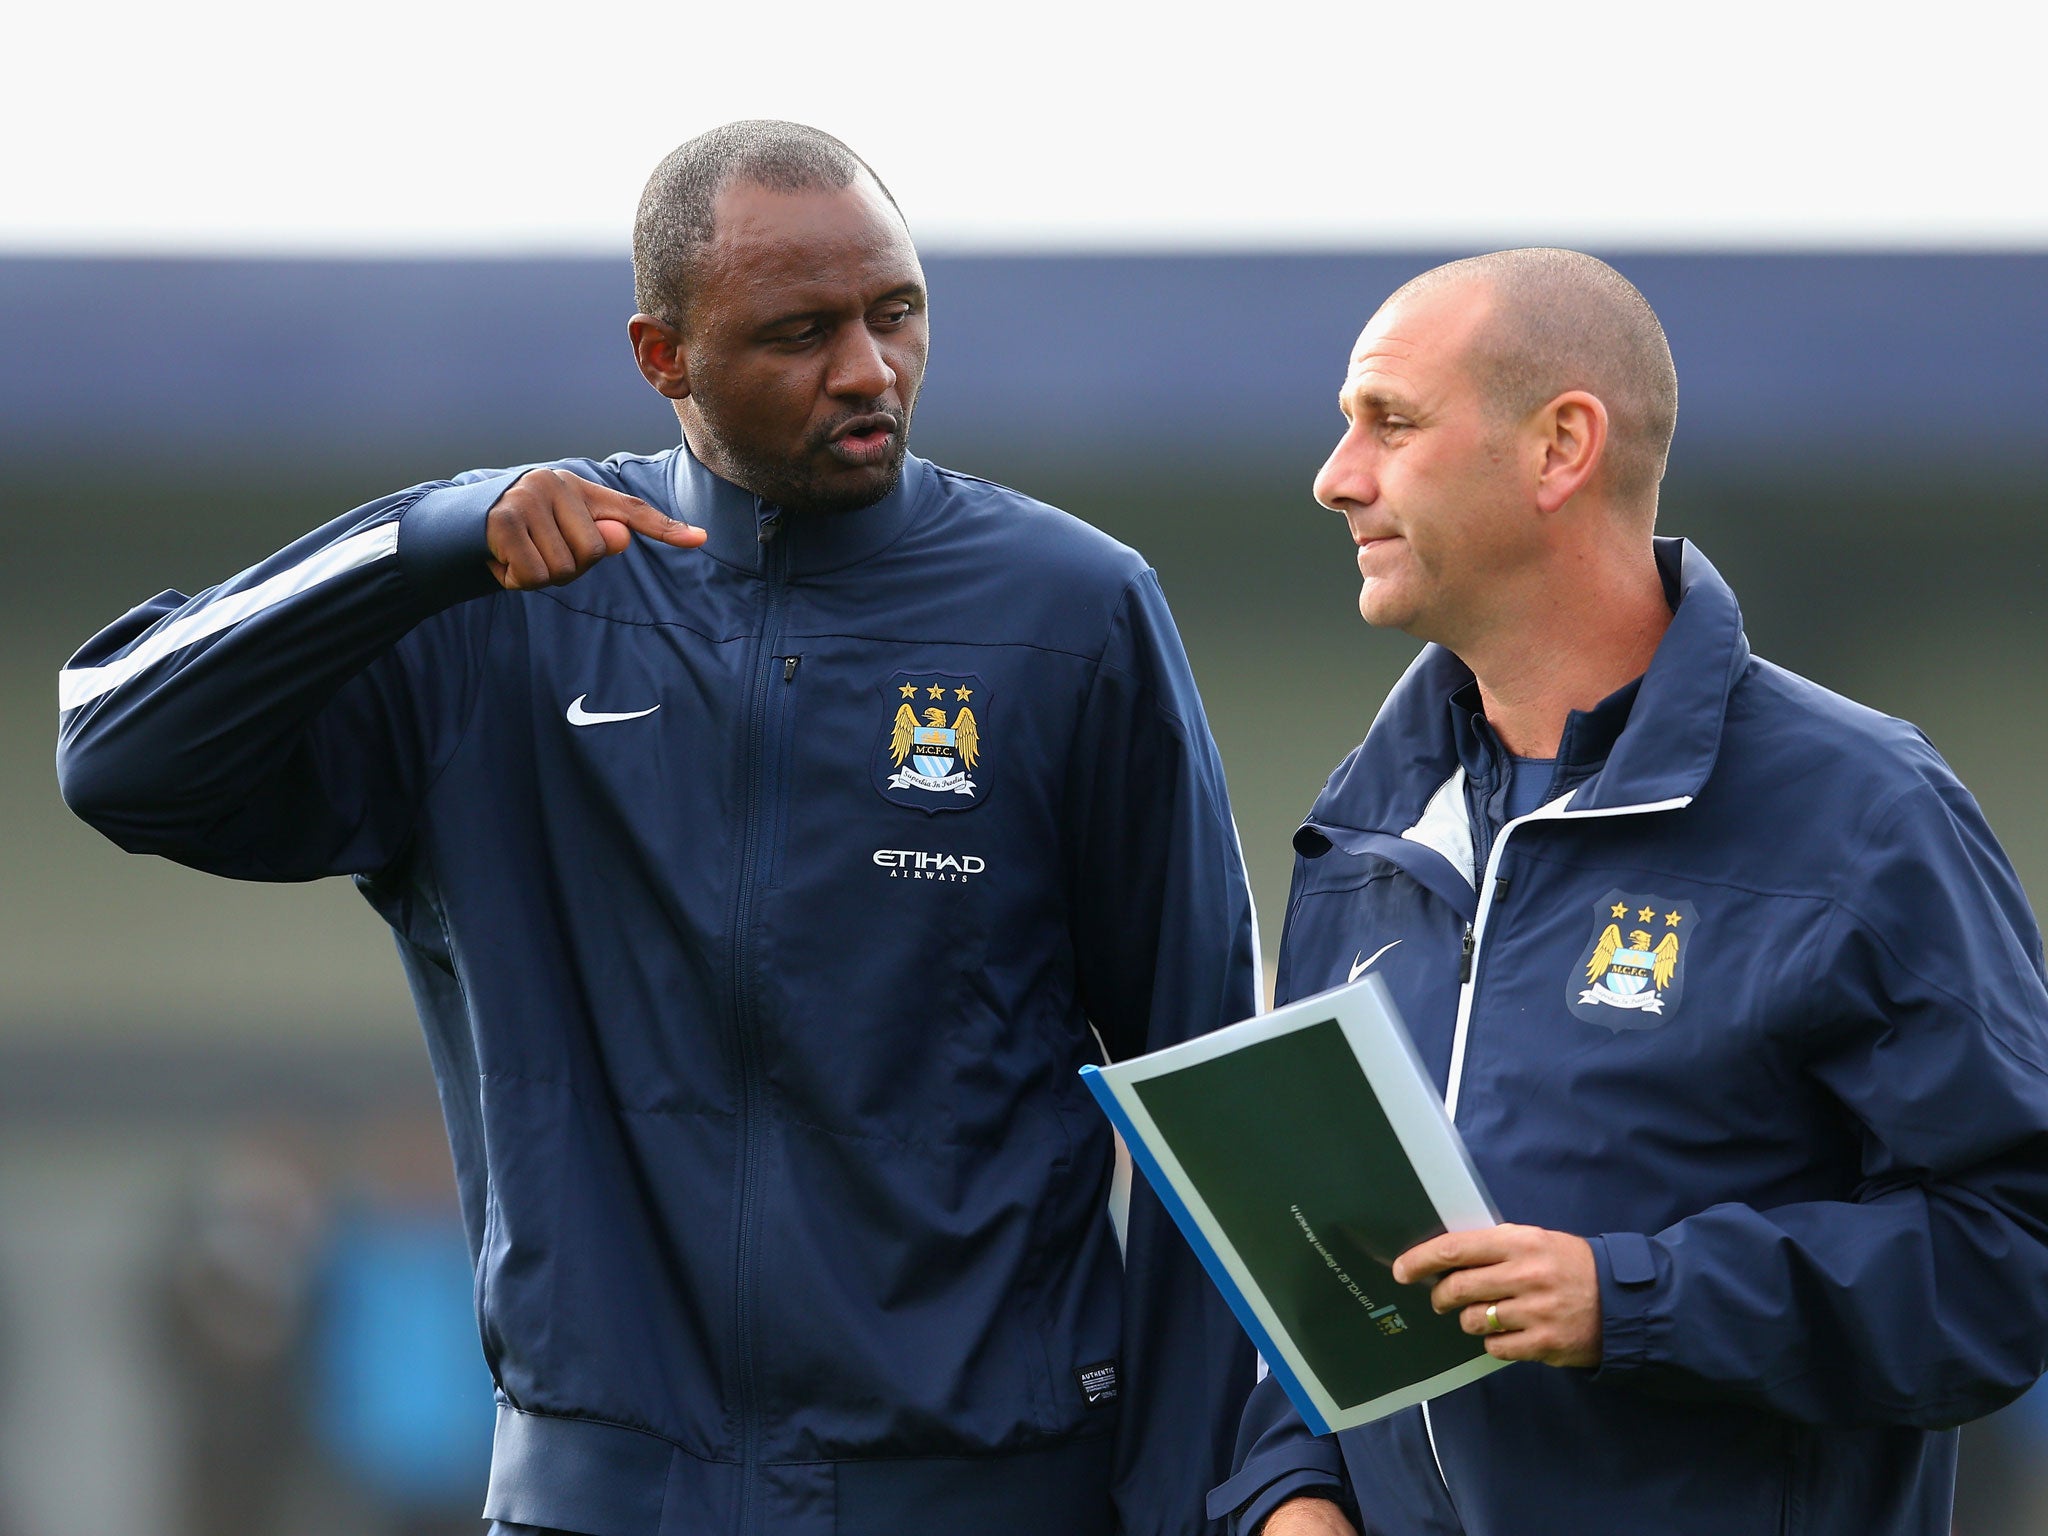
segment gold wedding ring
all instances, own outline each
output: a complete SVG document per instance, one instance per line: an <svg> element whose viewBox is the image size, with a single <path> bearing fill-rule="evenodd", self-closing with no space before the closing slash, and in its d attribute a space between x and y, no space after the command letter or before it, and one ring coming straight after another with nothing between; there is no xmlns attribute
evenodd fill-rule
<svg viewBox="0 0 2048 1536"><path fill-rule="evenodd" d="M1486 1333L1491 1334L1498 1334L1506 1331L1505 1327L1498 1316L1497 1303L1489 1303L1485 1309Z"/></svg>

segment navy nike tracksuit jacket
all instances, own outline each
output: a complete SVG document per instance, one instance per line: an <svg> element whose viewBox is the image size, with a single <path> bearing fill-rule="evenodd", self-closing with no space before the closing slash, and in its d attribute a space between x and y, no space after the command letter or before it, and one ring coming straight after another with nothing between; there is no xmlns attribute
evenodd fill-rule
<svg viewBox="0 0 2048 1536"><path fill-rule="evenodd" d="M62 674L59 772L69 804L123 847L250 880L351 874L395 931L440 1085L475 1263L477 1312L500 1403L488 1516L603 1536L1193 1535L1254 1375L1250 1349L1152 1198L1140 1191L1120 1235L1112 1215L1113 1139L1076 1075L1082 1063L1157 1048L1252 1013L1256 986L1251 908L1217 754L1157 581L1134 553L1050 507L914 459L883 502L843 516L783 515L676 452L561 465L708 528L702 551L638 541L567 588L511 595L485 572L484 518L512 475L482 472L371 503L198 598L162 593L90 642Z"/></svg>
<svg viewBox="0 0 2048 1536"><path fill-rule="evenodd" d="M1551 802L1474 842L1472 804L1493 804L1504 764L1473 715L1472 675L1440 648L1426 648L1302 826L1278 980L1281 1001L1326 990L1366 965L1389 986L1504 1218L1588 1237L1598 1264L1605 1356L1596 1371L1518 1364L1420 1407L1326 1439L1313 1438L1271 1379L1253 1393L1235 1474L1211 1502L1247 1533L1289 1495L1314 1492L1352 1505L1373 1536L1947 1536L1958 1424L2015 1398L2048 1365L2048 1006L2040 935L2019 884L1970 796L1920 734L1751 656L1733 594L1696 549L1658 540L1676 614L1644 679L1567 725Z"/></svg>

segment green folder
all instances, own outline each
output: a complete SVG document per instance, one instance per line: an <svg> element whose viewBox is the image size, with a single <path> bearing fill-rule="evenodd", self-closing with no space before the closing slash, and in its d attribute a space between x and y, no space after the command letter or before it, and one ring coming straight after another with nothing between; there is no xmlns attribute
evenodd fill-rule
<svg viewBox="0 0 2048 1536"><path fill-rule="evenodd" d="M1311 1429L1318 1434L1367 1422L1473 1381L1502 1365L1451 1316L1434 1314L1424 1285L1396 1285L1389 1266L1401 1252L1439 1233L1493 1226L1500 1220L1380 978L1372 977L1148 1056L1083 1071L1084 1078Z"/></svg>

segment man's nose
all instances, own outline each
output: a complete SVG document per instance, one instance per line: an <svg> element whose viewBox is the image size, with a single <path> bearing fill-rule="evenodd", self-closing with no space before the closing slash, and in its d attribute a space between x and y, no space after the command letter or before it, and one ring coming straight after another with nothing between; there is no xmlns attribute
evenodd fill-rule
<svg viewBox="0 0 2048 1536"><path fill-rule="evenodd" d="M897 376L873 334L864 326L847 328L833 358L833 366L827 378L827 389L832 395L873 401L887 393L896 384Z"/></svg>
<svg viewBox="0 0 2048 1536"><path fill-rule="evenodd" d="M1315 477L1313 491L1317 502L1331 510L1343 512L1351 508L1371 505L1378 497L1376 471L1370 447L1359 432L1351 430L1339 440Z"/></svg>

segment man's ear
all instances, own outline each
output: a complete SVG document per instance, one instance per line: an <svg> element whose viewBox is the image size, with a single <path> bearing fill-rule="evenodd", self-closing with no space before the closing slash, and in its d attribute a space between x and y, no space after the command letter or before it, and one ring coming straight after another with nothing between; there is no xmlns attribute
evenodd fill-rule
<svg viewBox="0 0 2048 1536"><path fill-rule="evenodd" d="M1574 390L1559 395L1538 411L1537 424L1543 455L1537 487L1537 506L1545 514L1558 511L1590 483L1603 460L1609 436L1609 415L1603 402L1589 392Z"/></svg>
<svg viewBox="0 0 2048 1536"><path fill-rule="evenodd" d="M675 327L644 313L636 313L629 322L629 337L641 374L657 392L675 401L687 398L690 393L687 362L681 334Z"/></svg>

